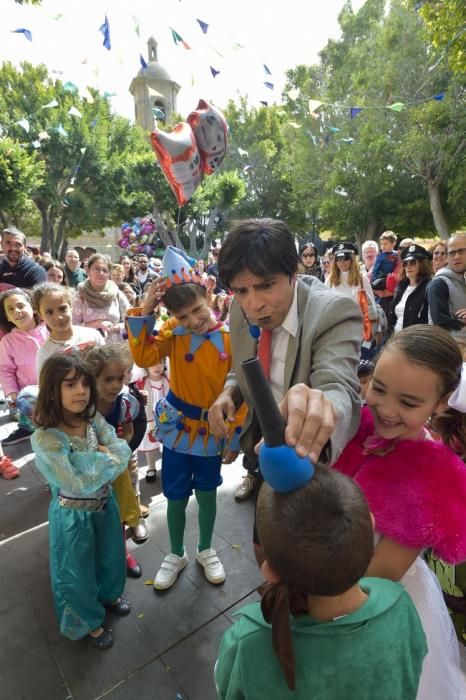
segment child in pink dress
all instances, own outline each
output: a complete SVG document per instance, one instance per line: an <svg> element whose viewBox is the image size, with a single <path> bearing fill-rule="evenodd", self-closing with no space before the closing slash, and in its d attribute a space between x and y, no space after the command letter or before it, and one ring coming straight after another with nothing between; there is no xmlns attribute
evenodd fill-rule
<svg viewBox="0 0 466 700"><path fill-rule="evenodd" d="M148 467L145 478L148 483L156 481L157 473L156 467L157 461L161 459L162 446L155 436L154 410L159 400L167 396L170 387L164 360L148 368L146 376L137 382L137 387L147 395L146 411L147 423L146 433L137 451L145 453L147 461Z"/></svg>

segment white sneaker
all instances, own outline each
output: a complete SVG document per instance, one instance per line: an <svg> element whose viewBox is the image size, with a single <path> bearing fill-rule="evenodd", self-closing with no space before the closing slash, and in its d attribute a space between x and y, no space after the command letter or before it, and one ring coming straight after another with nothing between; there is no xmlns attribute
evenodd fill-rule
<svg viewBox="0 0 466 700"><path fill-rule="evenodd" d="M210 583L215 584L219 584L225 582L225 573L224 568L219 559L214 549L210 548L197 552L196 557L197 562L203 567L205 576Z"/></svg>
<svg viewBox="0 0 466 700"><path fill-rule="evenodd" d="M183 557L177 555L172 553L167 554L163 561L161 566L154 580L154 588L158 590L164 590L170 588L176 581L179 573L185 568L188 562L188 557L185 550Z"/></svg>

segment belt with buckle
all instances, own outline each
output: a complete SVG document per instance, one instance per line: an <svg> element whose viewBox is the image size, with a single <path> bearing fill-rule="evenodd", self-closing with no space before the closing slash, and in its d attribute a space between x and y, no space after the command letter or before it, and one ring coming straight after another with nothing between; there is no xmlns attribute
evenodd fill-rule
<svg viewBox="0 0 466 700"><path fill-rule="evenodd" d="M188 418L201 421L208 422L208 408L202 408L184 401L178 397L169 389L166 399L172 406Z"/></svg>

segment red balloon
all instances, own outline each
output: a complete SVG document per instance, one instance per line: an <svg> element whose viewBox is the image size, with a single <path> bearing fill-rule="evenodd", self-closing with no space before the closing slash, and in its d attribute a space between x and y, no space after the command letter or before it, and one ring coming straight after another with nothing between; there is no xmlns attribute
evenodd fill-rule
<svg viewBox="0 0 466 700"><path fill-rule="evenodd" d="M178 204L182 206L187 203L202 180L203 174L201 168L199 152L192 128L185 121L176 125L170 133L157 130L151 133L151 143L164 173L176 197Z"/></svg>
<svg viewBox="0 0 466 700"><path fill-rule="evenodd" d="M224 157L227 149L228 127L227 123L222 113L204 100L200 98L197 108L188 116L187 120L193 130L201 158L201 163L202 169L205 174L211 174L218 168Z"/></svg>

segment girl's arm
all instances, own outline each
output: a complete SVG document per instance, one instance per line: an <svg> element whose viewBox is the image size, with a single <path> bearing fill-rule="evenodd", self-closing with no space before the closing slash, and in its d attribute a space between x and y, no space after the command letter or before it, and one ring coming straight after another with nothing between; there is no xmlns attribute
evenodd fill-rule
<svg viewBox="0 0 466 700"><path fill-rule="evenodd" d="M0 382L6 396L14 393L16 395L21 388L18 384L17 375L17 369L14 352L14 347L8 334L0 341Z"/></svg>
<svg viewBox="0 0 466 700"><path fill-rule="evenodd" d="M121 438L127 442L129 444L133 437L134 433L133 422L128 422L130 423L123 423L121 427L121 431L122 433Z"/></svg>
<svg viewBox="0 0 466 700"><path fill-rule="evenodd" d="M377 545L375 549L374 555L369 565L366 576L383 578L395 581L399 581L411 566L422 550L415 548L408 548L401 545L388 537L382 537Z"/></svg>

